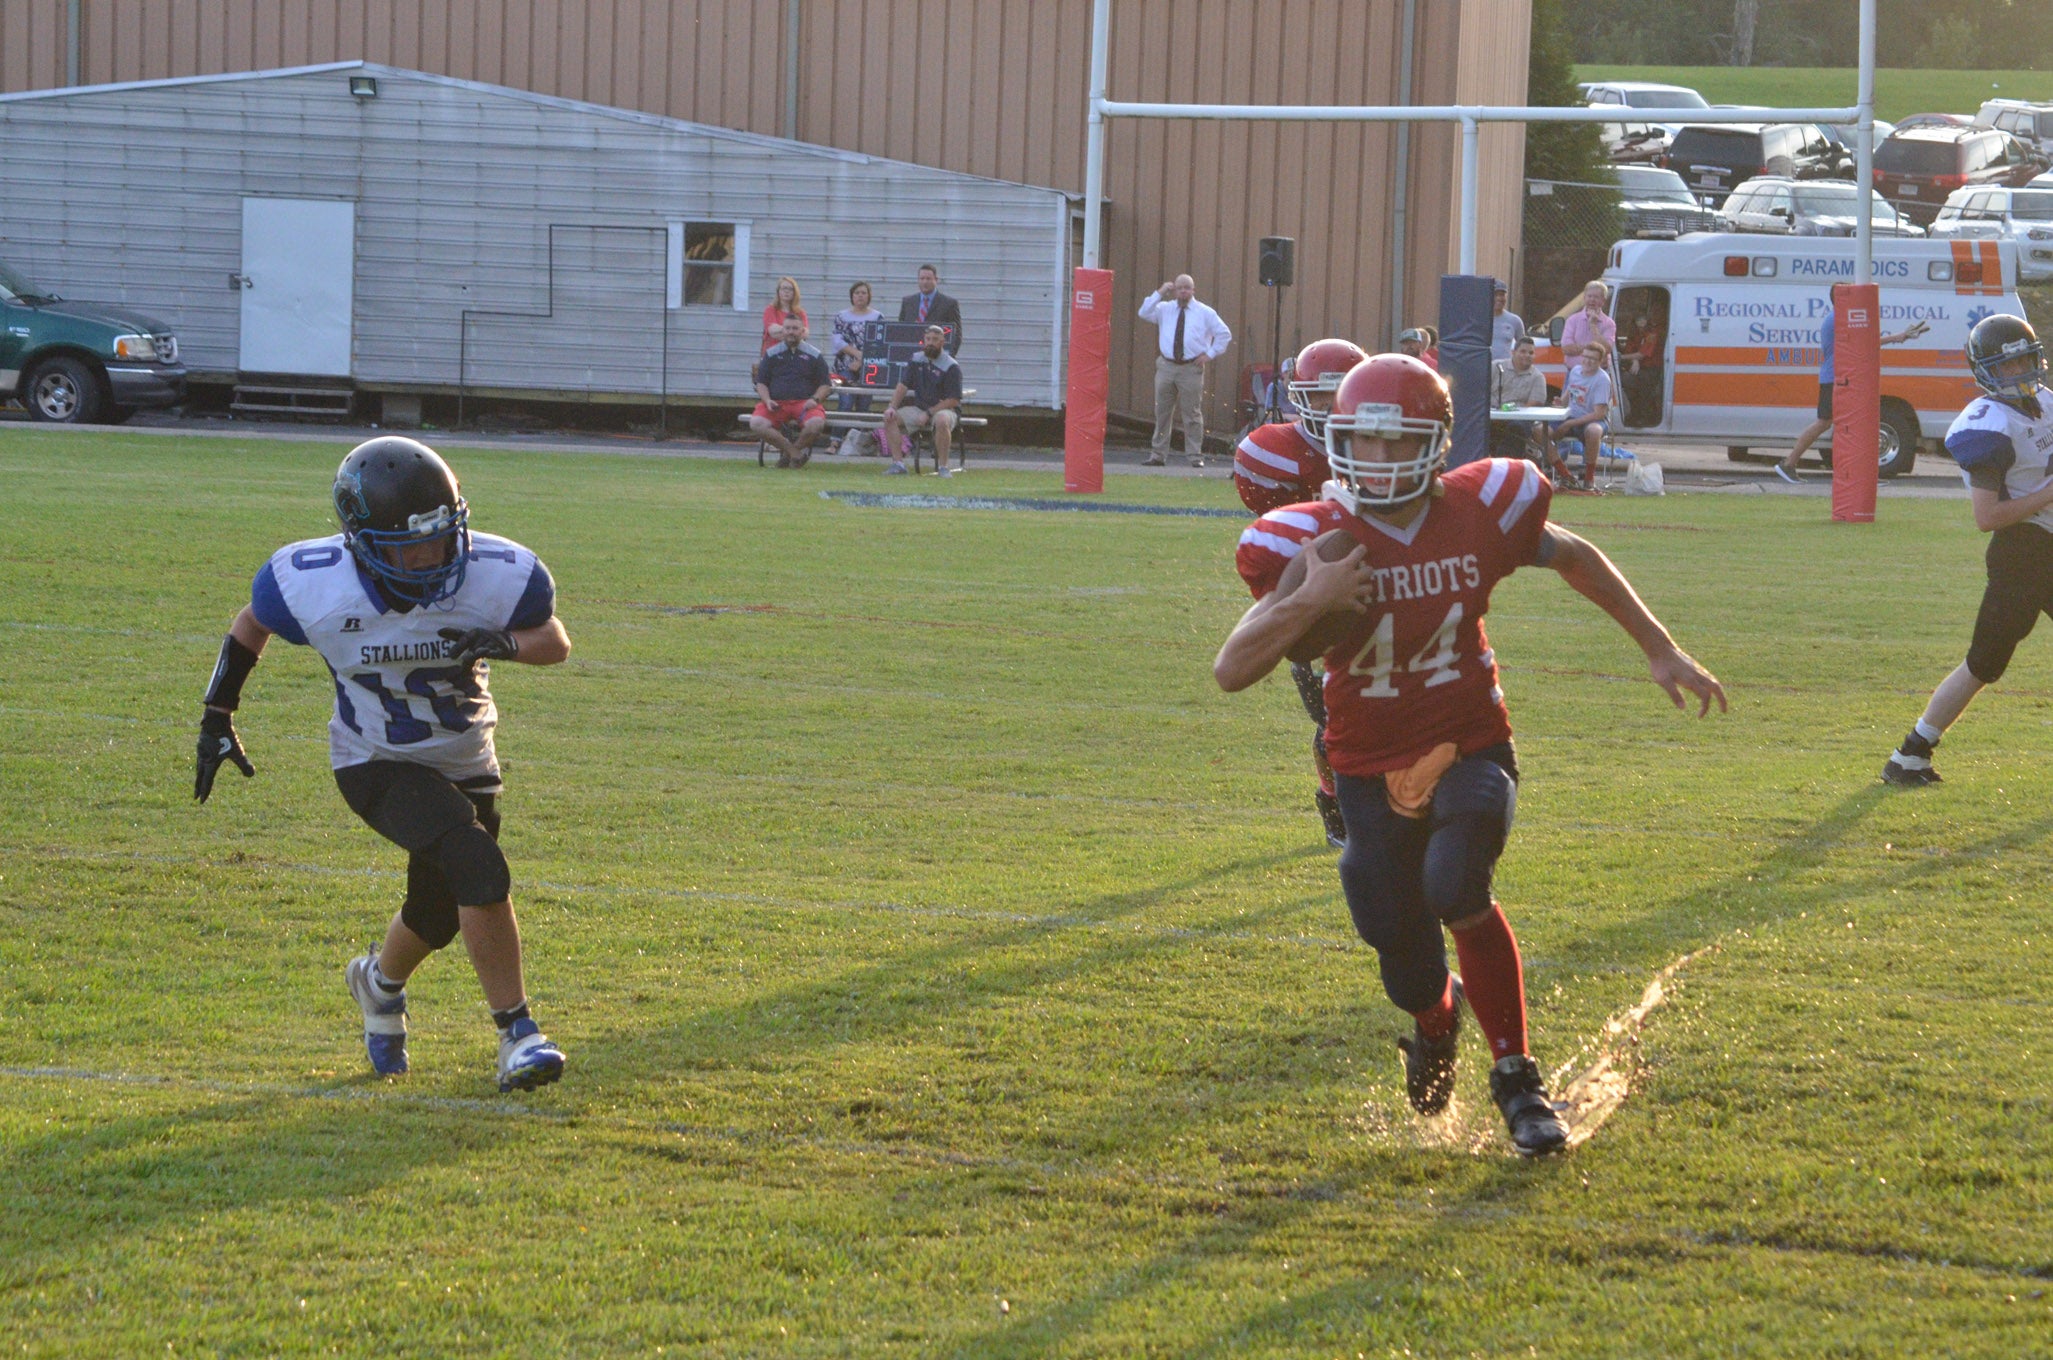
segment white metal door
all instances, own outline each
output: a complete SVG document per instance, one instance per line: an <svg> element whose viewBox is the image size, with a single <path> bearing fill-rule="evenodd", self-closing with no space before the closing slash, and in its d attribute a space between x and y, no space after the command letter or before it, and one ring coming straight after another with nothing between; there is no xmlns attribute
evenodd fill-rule
<svg viewBox="0 0 2053 1360"><path fill-rule="evenodd" d="M242 234L240 369L246 372L331 376L351 375L354 203L346 201L244 198Z"/></svg>

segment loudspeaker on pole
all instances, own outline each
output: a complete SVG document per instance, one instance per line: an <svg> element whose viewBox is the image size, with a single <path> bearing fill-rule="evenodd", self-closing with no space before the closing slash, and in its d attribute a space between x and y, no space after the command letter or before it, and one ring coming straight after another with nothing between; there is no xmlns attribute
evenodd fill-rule
<svg viewBox="0 0 2053 1360"><path fill-rule="evenodd" d="M1260 238L1258 246L1258 281L1263 286L1291 286L1294 282L1294 239L1285 237Z"/></svg>

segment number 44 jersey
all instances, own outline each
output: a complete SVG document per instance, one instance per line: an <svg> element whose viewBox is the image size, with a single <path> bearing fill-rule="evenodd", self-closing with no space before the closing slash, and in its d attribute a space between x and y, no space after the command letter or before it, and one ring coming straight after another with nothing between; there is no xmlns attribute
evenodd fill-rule
<svg viewBox="0 0 2053 1360"><path fill-rule="evenodd" d="M496 790L499 771L492 742L498 714L488 689L489 665L459 668L440 629L517 629L538 626L554 615L554 584L547 570L530 550L508 539L472 532L464 583L451 597L430 606L395 609L359 567L340 535L294 543L281 549L255 574L251 610L259 624L290 643L312 646L322 657L333 676L336 704L329 726L332 766L341 768L380 758L428 765L476 792Z"/></svg>
<svg viewBox="0 0 2053 1360"><path fill-rule="evenodd" d="M1325 657L1326 749L1334 770L1368 777L1406 767L1441 743L1454 742L1463 757L1511 738L1511 727L1483 622L1496 583L1535 559L1551 500L1551 487L1535 465L1523 460L1486 459L1444 473L1426 511L1401 530L1371 516L1357 517L1329 500L1272 510L1242 534L1236 565L1258 599L1273 591L1290 559L1315 538L1338 528L1364 546L1374 583L1367 614Z"/></svg>

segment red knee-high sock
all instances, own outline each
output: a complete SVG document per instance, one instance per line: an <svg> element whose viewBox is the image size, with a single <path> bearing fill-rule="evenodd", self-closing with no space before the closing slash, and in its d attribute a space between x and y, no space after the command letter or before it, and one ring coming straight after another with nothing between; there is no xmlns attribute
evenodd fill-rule
<svg viewBox="0 0 2053 1360"><path fill-rule="evenodd" d="M1527 1052L1527 1020L1521 961L1515 938L1500 906L1493 902L1489 915L1477 925L1452 931L1469 1004L1489 1044L1493 1060Z"/></svg>
<svg viewBox="0 0 2053 1360"><path fill-rule="evenodd" d="M1423 1035L1429 1039L1440 1039L1453 1030L1458 1022L1458 1013L1454 1003L1453 980L1450 976L1437 1003L1426 1010L1411 1012Z"/></svg>

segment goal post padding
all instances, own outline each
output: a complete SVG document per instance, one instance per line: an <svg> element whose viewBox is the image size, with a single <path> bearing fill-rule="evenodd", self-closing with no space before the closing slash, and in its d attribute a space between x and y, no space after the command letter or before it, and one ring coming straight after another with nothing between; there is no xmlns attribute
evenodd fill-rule
<svg viewBox="0 0 2053 1360"><path fill-rule="evenodd" d="M1443 275L1440 289L1439 368L1451 391L1454 421L1447 467L1455 467L1487 456L1494 278L1485 275Z"/></svg>
<svg viewBox="0 0 2053 1360"><path fill-rule="evenodd" d="M1872 284L1840 284L1834 291L1834 316L1827 322L1835 327L1835 367L1832 439L1832 520L1853 523L1873 523L1877 497L1880 417L1879 406L1880 311L1878 285Z"/></svg>
<svg viewBox="0 0 2053 1360"><path fill-rule="evenodd" d="M1073 274L1065 412L1064 457L1064 489L1072 493L1103 493L1104 441L1107 423L1114 278L1113 271L1078 267Z"/></svg>

